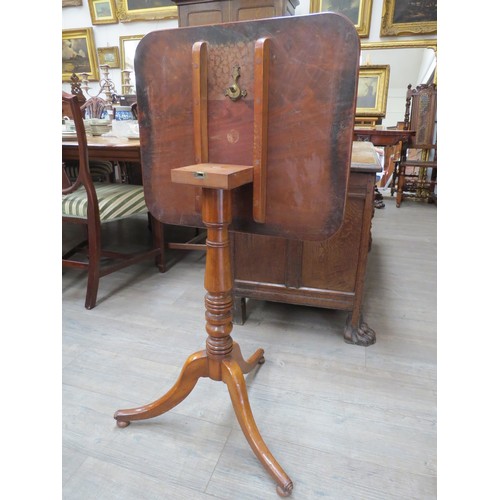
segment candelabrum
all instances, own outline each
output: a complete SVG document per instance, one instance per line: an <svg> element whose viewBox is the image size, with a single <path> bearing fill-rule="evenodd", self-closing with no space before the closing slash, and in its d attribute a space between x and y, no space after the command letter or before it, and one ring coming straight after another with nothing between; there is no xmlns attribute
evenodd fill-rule
<svg viewBox="0 0 500 500"><path fill-rule="evenodd" d="M133 85L131 85L131 82L130 75L132 71L130 70L122 70L122 93L125 95L133 94Z"/></svg>
<svg viewBox="0 0 500 500"><path fill-rule="evenodd" d="M111 109L113 101L113 97L116 93L115 86L113 82L109 77L109 72L110 66L106 64L100 66L101 71L103 76L99 83L99 90L95 96L98 96L103 93L105 101L107 102L110 109ZM81 88L89 97L93 97L89 91L91 88L89 85L89 73L81 73L81 79L82 81Z"/></svg>

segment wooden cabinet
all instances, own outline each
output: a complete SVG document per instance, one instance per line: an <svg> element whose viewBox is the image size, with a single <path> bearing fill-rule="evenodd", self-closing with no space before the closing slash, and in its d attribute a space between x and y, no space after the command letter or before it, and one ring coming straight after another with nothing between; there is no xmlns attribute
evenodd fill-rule
<svg viewBox="0 0 500 500"><path fill-rule="evenodd" d="M236 21L240 21L294 15L295 9L299 4L299 0L222 0L218 1L208 0L173 0L178 7L178 19L179 27L194 26L214 24Z"/></svg>
<svg viewBox="0 0 500 500"><path fill-rule="evenodd" d="M362 345L369 345L375 342L375 333L363 320L361 311L367 262L371 240L371 223L374 212L373 201L376 175L381 169L377 163L363 164L352 162L344 223L339 231L332 237L324 241L303 241L235 232L231 232L234 281L233 291L234 297L234 323L243 324L246 318L245 304L246 298L344 310L349 311L344 334L346 342Z"/></svg>

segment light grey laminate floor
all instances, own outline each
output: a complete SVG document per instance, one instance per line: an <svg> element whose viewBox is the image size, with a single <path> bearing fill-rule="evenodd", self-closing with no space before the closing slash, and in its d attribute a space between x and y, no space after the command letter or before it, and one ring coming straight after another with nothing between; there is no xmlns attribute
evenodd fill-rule
<svg viewBox="0 0 500 500"><path fill-rule="evenodd" d="M246 378L253 415L267 445L294 482L293 499L384 499L436 499L436 206L409 201L396 210L394 199L385 194L386 208L375 211L364 301L364 318L377 333L377 344L366 348L345 344L342 335L346 312L255 301L248 303L249 318L243 326L234 325L233 336L247 358L260 346L265 350L267 362ZM86 277L79 271L64 270L62 282L62 337L63 359L62 379L63 499L68 500L192 500L196 499L261 500L278 498L274 484L252 452L238 426L225 385L202 378L187 399L171 411L148 421L136 422L124 429L117 428L113 416L115 410L143 405L164 394L175 381L187 356L205 346L203 296L204 256L199 252L191 252L162 275L148 261L101 279L97 308L87 312L84 307ZM126 238L130 227L121 224L111 238Z"/></svg>

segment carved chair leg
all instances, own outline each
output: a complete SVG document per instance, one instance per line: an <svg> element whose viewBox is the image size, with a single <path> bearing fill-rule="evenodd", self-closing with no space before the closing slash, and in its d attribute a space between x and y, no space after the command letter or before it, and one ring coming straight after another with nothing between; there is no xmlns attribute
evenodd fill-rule
<svg viewBox="0 0 500 500"><path fill-rule="evenodd" d="M242 370L235 359L227 359L222 362L222 380L226 383L231 399L234 410L241 428L247 440L255 454L264 467L277 483L277 491L280 496L289 496L293 488L293 484L291 480L273 456L267 447L258 429L253 416L248 398L245 381Z"/></svg>
<svg viewBox="0 0 500 500"><path fill-rule="evenodd" d="M85 308L90 310L95 307L97 300L97 296L100 276L101 254L101 232L100 227L95 228L87 227L88 254L87 281L87 290L85 304Z"/></svg>
<svg viewBox="0 0 500 500"><path fill-rule="evenodd" d="M175 384L166 394L157 400L149 404L136 408L120 410L116 411L114 417L117 421L118 427L125 427L129 425L130 421L147 419L155 417L164 413L175 407L185 399L191 392L194 388L199 378L208 376L208 359L205 351L200 351L193 354L187 359Z"/></svg>

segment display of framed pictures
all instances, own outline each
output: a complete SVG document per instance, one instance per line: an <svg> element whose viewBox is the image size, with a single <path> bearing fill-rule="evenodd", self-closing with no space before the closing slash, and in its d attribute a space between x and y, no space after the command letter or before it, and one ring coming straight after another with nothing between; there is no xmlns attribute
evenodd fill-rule
<svg viewBox="0 0 500 500"><path fill-rule="evenodd" d="M390 71L390 65L368 65L360 67L359 74L357 99L356 108L356 116L361 117L384 117L386 113L387 99Z"/></svg>
<svg viewBox="0 0 500 500"><path fill-rule="evenodd" d="M88 5L93 25L118 23L118 19L116 9L115 0L88 0Z"/></svg>
<svg viewBox="0 0 500 500"><path fill-rule="evenodd" d="M433 34L437 33L437 0L416 1L408 0L384 0L380 33L381 36L427 34Z"/></svg>
<svg viewBox="0 0 500 500"><path fill-rule="evenodd" d="M97 60L94 38L92 28L82 28L80 29L70 29L62 30L62 82L70 82L72 73L88 73L88 79L94 81L99 79Z"/></svg>
<svg viewBox="0 0 500 500"><path fill-rule="evenodd" d="M170 0L117 0L117 9L118 19L122 22L149 20L174 19L178 17L178 12L177 5Z"/></svg>
<svg viewBox="0 0 500 500"><path fill-rule="evenodd" d="M311 0L310 5L310 13L323 12L328 11L341 13L350 19L356 27L359 37L367 37L369 36L372 7L372 0Z"/></svg>

